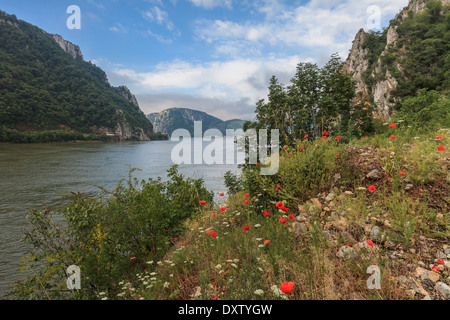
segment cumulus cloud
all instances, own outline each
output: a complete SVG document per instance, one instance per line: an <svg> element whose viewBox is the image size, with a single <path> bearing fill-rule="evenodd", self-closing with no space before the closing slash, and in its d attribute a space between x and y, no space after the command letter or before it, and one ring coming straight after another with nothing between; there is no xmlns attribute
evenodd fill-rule
<svg viewBox="0 0 450 320"><path fill-rule="evenodd" d="M195 5L195 6L200 7L207 9L211 9L217 7L225 7L231 9L232 7L232 0L188 0Z"/></svg>
<svg viewBox="0 0 450 320"><path fill-rule="evenodd" d="M356 33L360 28L368 29L368 23L370 15L367 9L374 5L379 7L381 15L379 20L384 21L391 19L402 7L407 5L408 0L350 0L346 1L312 0L306 4L295 7L289 7L281 1L273 0L262 0L254 2L255 11L263 15L263 19L248 20L241 22L217 19L213 20L201 19L196 22L196 31L198 38L212 44L217 43L217 48L221 49L226 41L244 41L250 46L257 44L272 47L283 46L302 49L325 50L329 47L345 56Z"/></svg>
<svg viewBox="0 0 450 320"><path fill-rule="evenodd" d="M154 7L148 10L143 12L143 17L152 22L156 22L158 24L164 25L168 28L166 29L172 30L174 29L174 25L169 19L169 17L168 12L165 11L156 6L154 6Z"/></svg>
<svg viewBox="0 0 450 320"><path fill-rule="evenodd" d="M217 61L195 64L180 60L158 64L152 72L138 72L128 69L116 69L110 72L110 77L131 83L136 92L158 92L179 90L192 92L207 98L217 98L235 101L245 98L255 102L264 97L267 82L271 75L276 75L281 79L287 80L292 77L297 64L302 61L311 61L311 59L302 59L299 55L279 58L275 57L248 58L236 59L228 61Z"/></svg>
<svg viewBox="0 0 450 320"><path fill-rule="evenodd" d="M370 15L367 10L372 4L380 7L381 19L384 26L402 8L407 5L408 0L312 0L301 5L279 0L243 0L233 4L251 13L244 19L200 19L195 22L195 40L203 43L215 49L210 61L197 63L181 60L167 61L154 66L150 71L144 72L123 68L115 68L107 73L113 84L126 83L137 96L143 110L147 113L161 111L165 108L176 107L184 107L198 109L225 119L234 118L252 119L254 115L255 103L267 95L268 81L272 75L276 75L282 83L288 84L295 72L296 65L300 62L315 62L322 65L327 61L332 53L338 52L342 59L346 58L356 32L361 28L366 28ZM152 21L169 27L171 23L166 12L155 7L145 13L146 18ZM207 9L219 6L232 8L232 0L190 0L194 5Z"/></svg>

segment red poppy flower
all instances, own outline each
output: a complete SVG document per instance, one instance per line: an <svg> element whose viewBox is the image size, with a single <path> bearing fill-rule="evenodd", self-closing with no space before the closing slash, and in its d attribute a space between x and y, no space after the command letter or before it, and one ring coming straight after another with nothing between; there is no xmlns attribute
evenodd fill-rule
<svg viewBox="0 0 450 320"><path fill-rule="evenodd" d="M279 209L280 208L284 207L284 204L280 201L276 203L276 205Z"/></svg>
<svg viewBox="0 0 450 320"><path fill-rule="evenodd" d="M305 139L309 137L308 133L307 135L304 136Z"/></svg>
<svg viewBox="0 0 450 320"><path fill-rule="evenodd" d="M207 230L206 232L209 236L211 234L211 230Z"/></svg>
<svg viewBox="0 0 450 320"><path fill-rule="evenodd" d="M285 282L281 284L280 288L282 292L286 294L290 294L292 291L294 286L294 282Z"/></svg>
<svg viewBox="0 0 450 320"><path fill-rule="evenodd" d="M249 197L249 193L247 193L246 192L245 197Z"/></svg>
<svg viewBox="0 0 450 320"><path fill-rule="evenodd" d="M266 240L264 243L264 245L266 245L270 243L270 240Z"/></svg>
<svg viewBox="0 0 450 320"><path fill-rule="evenodd" d="M436 263L443 265L444 263L442 259L440 259L436 261L438 262Z"/></svg>
<svg viewBox="0 0 450 320"><path fill-rule="evenodd" d="M304 146L301 146L301 150L305 149L304 148Z"/></svg>
<svg viewBox="0 0 450 320"><path fill-rule="evenodd" d="M214 232L210 235L214 238L218 235L216 234L218 233Z"/></svg>
<svg viewBox="0 0 450 320"><path fill-rule="evenodd" d="M244 204L248 204L249 202L249 200L245 200L244 203Z"/></svg>
<svg viewBox="0 0 450 320"><path fill-rule="evenodd" d="M224 196L224 193L220 193L219 195L220 197Z"/></svg>
<svg viewBox="0 0 450 320"><path fill-rule="evenodd" d="M174 241L177 241L179 239L175 238L174 237Z"/></svg>
<svg viewBox="0 0 450 320"><path fill-rule="evenodd" d="M329 134L326 130L325 132L324 130L323 135L329 135Z"/></svg>
<svg viewBox="0 0 450 320"><path fill-rule="evenodd" d="M339 157L341 155L337 154L336 157Z"/></svg>
<svg viewBox="0 0 450 320"><path fill-rule="evenodd" d="M248 223L243 229L244 231L248 231L250 227L250 226Z"/></svg>
<svg viewBox="0 0 450 320"><path fill-rule="evenodd" d="M215 216L217 216L217 213L212 213L213 218Z"/></svg>
<svg viewBox="0 0 450 320"><path fill-rule="evenodd" d="M432 269L434 271L438 271L439 269L439 267L437 266L433 266Z"/></svg>
<svg viewBox="0 0 450 320"><path fill-rule="evenodd" d="M339 136L338 136L334 139L339 140L342 138Z"/></svg>
<svg viewBox="0 0 450 320"><path fill-rule="evenodd" d="M280 218L279 221L281 223L286 224L286 220L284 218Z"/></svg>
<svg viewBox="0 0 450 320"><path fill-rule="evenodd" d="M405 172L401 171L400 170L400 175L405 175Z"/></svg>
<svg viewBox="0 0 450 320"><path fill-rule="evenodd" d="M287 149L289 147L286 145L282 148Z"/></svg>
<svg viewBox="0 0 450 320"><path fill-rule="evenodd" d="M221 211L223 212L227 210L225 207L220 208Z"/></svg>
<svg viewBox="0 0 450 320"><path fill-rule="evenodd" d="M396 127L396 124L390 124L389 126L392 128Z"/></svg>
<svg viewBox="0 0 450 320"><path fill-rule="evenodd" d="M391 137L393 140L397 138L395 135L392 135Z"/></svg>
<svg viewBox="0 0 450 320"><path fill-rule="evenodd" d="M344 195L346 195L346 192L341 193Z"/></svg>
<svg viewBox="0 0 450 320"><path fill-rule="evenodd" d="M270 211L264 211L264 216L270 216Z"/></svg>
<svg viewBox="0 0 450 320"><path fill-rule="evenodd" d="M441 140L442 138L442 136L437 136L436 138L437 140Z"/></svg>
<svg viewBox="0 0 450 320"><path fill-rule="evenodd" d="M293 220L296 218L291 214L288 215L289 219Z"/></svg>
<svg viewBox="0 0 450 320"><path fill-rule="evenodd" d="M276 184L276 189L281 189L281 186L277 185Z"/></svg>
<svg viewBox="0 0 450 320"><path fill-rule="evenodd" d="M285 212L287 212L289 209L285 207L281 207L280 209Z"/></svg>
<svg viewBox="0 0 450 320"><path fill-rule="evenodd" d="M440 151L444 151L446 148L442 146L439 146L438 149Z"/></svg>
<svg viewBox="0 0 450 320"><path fill-rule="evenodd" d="M372 240L368 240L366 241L369 246L373 247L374 245L374 244Z"/></svg>
<svg viewBox="0 0 450 320"><path fill-rule="evenodd" d="M327 137L323 136L322 135L321 140L325 140L326 138Z"/></svg>
<svg viewBox="0 0 450 320"><path fill-rule="evenodd" d="M257 163L257 166L260 166L260 163Z"/></svg>
<svg viewBox="0 0 450 320"><path fill-rule="evenodd" d="M371 192L372 192L376 190L376 187L372 185L373 186L371 186L367 189Z"/></svg>
<svg viewBox="0 0 450 320"><path fill-rule="evenodd" d="M203 201L199 201L200 206L201 205L206 204L206 201L202 200Z"/></svg>
<svg viewBox="0 0 450 320"><path fill-rule="evenodd" d="M135 260L137 258L135 257L131 257L130 260Z"/></svg>

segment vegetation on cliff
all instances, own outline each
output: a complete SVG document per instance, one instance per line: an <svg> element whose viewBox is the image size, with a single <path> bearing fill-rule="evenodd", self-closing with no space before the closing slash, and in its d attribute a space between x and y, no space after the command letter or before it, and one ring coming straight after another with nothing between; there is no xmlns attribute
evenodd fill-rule
<svg viewBox="0 0 450 320"><path fill-rule="evenodd" d="M24 140L22 142L35 142L35 137L28 139L32 132L53 131L65 131L73 135L80 133L93 134L98 133L93 128L107 128L114 131L118 124L125 122L135 131L141 131L147 135L151 135L153 131L151 124L137 105L125 96L123 88L114 88L108 82L105 74L101 69L89 62L85 62L79 55L74 59L70 54L63 51L50 34L5 12L0 12L0 131L0 141ZM62 133L57 140L64 140Z"/></svg>

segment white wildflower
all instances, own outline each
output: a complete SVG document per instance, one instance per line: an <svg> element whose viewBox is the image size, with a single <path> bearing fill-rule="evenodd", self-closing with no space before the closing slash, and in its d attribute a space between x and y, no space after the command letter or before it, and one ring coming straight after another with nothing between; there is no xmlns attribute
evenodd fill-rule
<svg viewBox="0 0 450 320"><path fill-rule="evenodd" d="M255 291L254 294L260 296L264 294L264 291L260 289L259 289Z"/></svg>

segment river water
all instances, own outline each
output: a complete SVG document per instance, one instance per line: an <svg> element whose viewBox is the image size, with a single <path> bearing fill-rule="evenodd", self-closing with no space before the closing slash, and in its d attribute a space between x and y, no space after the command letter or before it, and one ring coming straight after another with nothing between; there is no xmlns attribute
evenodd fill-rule
<svg viewBox="0 0 450 320"><path fill-rule="evenodd" d="M172 166L171 153L177 142L165 141L153 142L105 143L82 142L78 143L30 144L0 144L0 299L12 282L25 277L18 269L18 261L26 253L27 247L21 240L27 223L26 216L30 209L40 209L44 204L52 206L64 203L63 194L71 191L92 194L99 192L95 184L111 189L115 187L120 179L128 177L129 166L143 170L134 172L133 176L142 179L161 177L166 179L166 170ZM238 172L237 165L189 165L181 164L179 171L186 176L204 179L206 187L215 193L226 192L223 177L226 171ZM231 151L224 148L224 154ZM203 142L203 148L208 142Z"/></svg>

